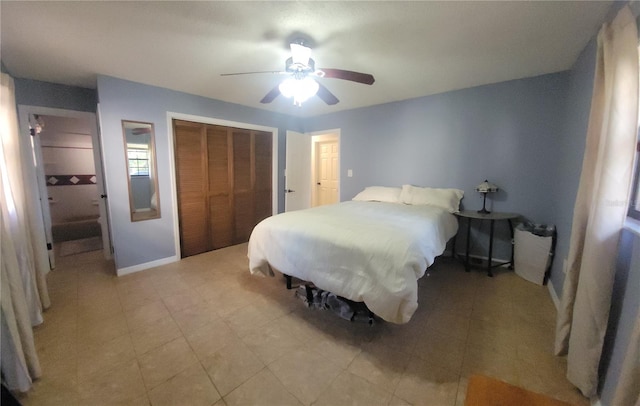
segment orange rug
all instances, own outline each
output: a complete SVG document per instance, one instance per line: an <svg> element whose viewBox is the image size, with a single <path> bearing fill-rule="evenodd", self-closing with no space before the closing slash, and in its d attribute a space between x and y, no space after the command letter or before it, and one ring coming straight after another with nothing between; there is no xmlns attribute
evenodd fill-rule
<svg viewBox="0 0 640 406"><path fill-rule="evenodd" d="M495 379L480 375L472 375L469 380L465 402L465 406L572 406L568 403L554 399L547 396L529 391Z"/></svg>

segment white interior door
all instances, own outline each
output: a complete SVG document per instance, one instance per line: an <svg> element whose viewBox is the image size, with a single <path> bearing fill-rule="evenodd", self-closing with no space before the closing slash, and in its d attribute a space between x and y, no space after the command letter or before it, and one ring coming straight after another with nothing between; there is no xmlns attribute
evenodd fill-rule
<svg viewBox="0 0 640 406"><path fill-rule="evenodd" d="M285 185L285 211L291 211L309 208L311 204L311 136L293 131L287 131L286 144Z"/></svg>
<svg viewBox="0 0 640 406"><path fill-rule="evenodd" d="M96 116L91 122L91 133L95 166L96 174L96 182L99 196L98 201L100 216L99 220L101 227L101 233L103 244L103 254L106 259L110 259L113 253L113 249L110 236L111 236L110 222L108 208L108 198L105 186L104 169L101 139L98 125L100 121L100 106L98 105Z"/></svg>
<svg viewBox="0 0 640 406"><path fill-rule="evenodd" d="M316 197L316 205L324 205L338 203L339 167L339 147L337 141L319 142L316 147L316 174L317 178L316 185L317 190Z"/></svg>
<svg viewBox="0 0 640 406"><path fill-rule="evenodd" d="M50 266L51 269L55 269L55 257L52 233L52 223L49 202L49 198L46 183L46 178L44 168L44 160L42 154L40 137L35 131L35 127L36 125L34 116L29 113L29 124L34 132L30 137L32 141L33 154L35 161L36 178L37 178L39 194L43 220L49 260ZM27 126L26 130L31 131Z"/></svg>

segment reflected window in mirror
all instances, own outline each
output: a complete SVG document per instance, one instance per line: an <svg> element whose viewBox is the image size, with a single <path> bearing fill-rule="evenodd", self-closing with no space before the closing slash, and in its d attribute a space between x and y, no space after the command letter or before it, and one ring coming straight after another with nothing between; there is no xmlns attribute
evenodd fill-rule
<svg viewBox="0 0 640 406"><path fill-rule="evenodd" d="M127 152L129 164L129 172L130 176L144 176L149 177L149 150L146 145L134 144L127 144Z"/></svg>
<svg viewBox="0 0 640 406"><path fill-rule="evenodd" d="M122 124L127 165L131 221L138 221L159 218L160 214L155 150L154 127L152 123L122 120Z"/></svg>

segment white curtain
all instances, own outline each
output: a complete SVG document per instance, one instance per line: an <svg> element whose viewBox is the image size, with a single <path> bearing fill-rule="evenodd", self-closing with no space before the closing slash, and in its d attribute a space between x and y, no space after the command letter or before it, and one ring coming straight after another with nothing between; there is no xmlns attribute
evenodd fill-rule
<svg viewBox="0 0 640 406"><path fill-rule="evenodd" d="M35 348L32 326L42 323L42 310L50 305L46 284L46 278L49 268L45 237L43 232L42 215L38 207L38 197L34 193L36 181L33 163L27 143L21 143L17 122L14 82L9 75L1 73L0 134L0 240L1 256L0 336L1 340L0 353L0 365L5 384L11 390L25 391L30 388L32 380L42 374Z"/></svg>
<svg viewBox="0 0 640 406"><path fill-rule="evenodd" d="M615 270L615 262L619 238L626 216L626 207L631 183L638 122L638 42L636 21L629 7L625 6L611 23L604 24L597 37L598 46L594 87L581 176L574 211L567 270L557 324L555 350L558 355L568 354L567 378L586 396L592 397L596 395L598 383L598 368L608 321Z"/></svg>

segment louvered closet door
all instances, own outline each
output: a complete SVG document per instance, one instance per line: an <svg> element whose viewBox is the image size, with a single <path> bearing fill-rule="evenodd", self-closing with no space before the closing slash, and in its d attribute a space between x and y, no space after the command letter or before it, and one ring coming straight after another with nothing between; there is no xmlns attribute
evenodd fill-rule
<svg viewBox="0 0 640 406"><path fill-rule="evenodd" d="M235 221L235 237L234 241L236 244L248 241L251 231L255 225L254 194L253 186L254 182L254 157L253 143L254 135L248 130L243 130L234 128L232 132L233 136L233 194Z"/></svg>
<svg viewBox="0 0 640 406"><path fill-rule="evenodd" d="M232 136L229 128L220 126L207 125L208 174L209 183L208 188L211 243L213 249L231 246L234 242L234 228L233 197L231 191L231 162L230 158L232 151Z"/></svg>
<svg viewBox="0 0 640 406"><path fill-rule="evenodd" d="M267 132L256 132L254 137L255 163L255 183L254 187L255 193L255 224L272 215L272 134Z"/></svg>
<svg viewBox="0 0 640 406"><path fill-rule="evenodd" d="M272 154L271 133L175 120L174 129L176 148L176 170L181 248L181 252L184 257L248 241L254 226L272 213L271 199L272 195L271 176Z"/></svg>
<svg viewBox="0 0 640 406"><path fill-rule="evenodd" d="M205 185L206 173L206 146L204 142L205 138L203 135L204 127L198 124L175 120L174 125L177 180L177 187L181 252L184 257L208 251L210 247L209 226L207 222L208 209Z"/></svg>

